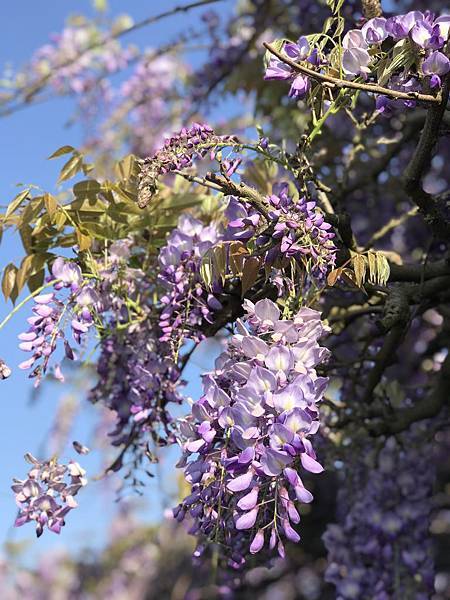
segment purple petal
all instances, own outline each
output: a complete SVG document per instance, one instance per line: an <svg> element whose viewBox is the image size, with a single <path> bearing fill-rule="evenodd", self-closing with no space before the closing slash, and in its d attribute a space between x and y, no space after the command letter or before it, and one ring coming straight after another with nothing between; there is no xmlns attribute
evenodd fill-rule
<svg viewBox="0 0 450 600"><path fill-rule="evenodd" d="M251 554L255 554L257 553L263 548L264 544L264 533L262 529L260 529L256 534L250 546L250 552Z"/></svg>
<svg viewBox="0 0 450 600"><path fill-rule="evenodd" d="M235 523L236 529L241 530L251 529L255 524L258 513L259 508L254 508L253 510L244 513L238 517Z"/></svg>
<svg viewBox="0 0 450 600"><path fill-rule="evenodd" d="M305 453L301 453L301 462L303 467L308 471L314 473L320 473L324 471L324 469L320 463Z"/></svg>
<svg viewBox="0 0 450 600"><path fill-rule="evenodd" d="M257 505L259 489L256 485L249 493L244 496L238 501L237 505L240 509L245 511L253 509Z"/></svg>
<svg viewBox="0 0 450 600"><path fill-rule="evenodd" d="M236 492L247 490L250 485L252 481L253 477L253 471L249 471L244 474L239 476L232 480L227 484L227 488L231 491Z"/></svg>

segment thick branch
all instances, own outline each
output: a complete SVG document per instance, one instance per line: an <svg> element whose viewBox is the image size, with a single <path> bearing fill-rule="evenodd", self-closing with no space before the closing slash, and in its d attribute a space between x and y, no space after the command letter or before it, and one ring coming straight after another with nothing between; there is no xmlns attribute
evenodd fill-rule
<svg viewBox="0 0 450 600"><path fill-rule="evenodd" d="M362 8L363 14L366 19L369 19L382 16L383 12L381 5L381 0L362 0Z"/></svg>
<svg viewBox="0 0 450 600"><path fill-rule="evenodd" d="M446 276L450 276L450 262L447 260L441 260L433 263L429 263L425 266L421 264L409 264L399 265L392 263L390 265L390 274L389 281L392 282L413 282L417 283L438 277Z"/></svg>
<svg viewBox="0 0 450 600"><path fill-rule="evenodd" d="M437 416L445 406L450 405L450 353L442 365L435 384L429 395L416 403L412 407L400 410L390 419L382 423L375 431L379 434L388 433L393 434L397 434L409 428L411 424L423 420Z"/></svg>
<svg viewBox="0 0 450 600"><path fill-rule="evenodd" d="M367 380L366 388L363 396L362 403L367 404L371 403L373 399L373 392L380 381L386 368L392 364L394 357L403 337L405 330L405 323L397 323L389 332L386 336L382 347L375 358L375 363L368 375Z"/></svg>
<svg viewBox="0 0 450 600"><path fill-rule="evenodd" d="M264 42L263 45L268 51L297 72L304 74L321 83L326 83L328 87L340 89L354 89L384 95L396 99L413 100L434 104L441 104L442 100L440 93L436 96L414 92L407 93L390 89L374 84L366 84L353 81L348 81L333 77L313 70L297 63L291 60L280 52L270 44Z"/></svg>
<svg viewBox="0 0 450 600"><path fill-rule="evenodd" d="M450 225L445 215L446 209L431 195L424 191L421 181L429 167L434 149L439 139L439 133L449 96L450 84L450 77L447 76L442 87L442 95L440 104L429 108L419 142L404 174L404 186L407 193L419 208L433 231L440 237L445 238L450 235Z"/></svg>

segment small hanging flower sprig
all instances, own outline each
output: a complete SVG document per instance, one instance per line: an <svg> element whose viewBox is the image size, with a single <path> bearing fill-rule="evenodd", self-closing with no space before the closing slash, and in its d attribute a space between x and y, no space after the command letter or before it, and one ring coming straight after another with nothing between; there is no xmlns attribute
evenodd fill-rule
<svg viewBox="0 0 450 600"><path fill-rule="evenodd" d="M212 323L214 319L214 312L219 310L223 307L213 294L207 292L202 284L200 273L202 259L206 253L221 237L221 232L215 223L206 226L199 220L187 214L180 216L176 227L167 238L167 243L160 251L158 259L159 267L158 281L164 289L160 299L162 307L159 323L162 332L161 341L172 342L173 348L178 349L184 339L192 339L199 342L202 338L201 327L203 323Z"/></svg>
<svg viewBox="0 0 450 600"><path fill-rule="evenodd" d="M335 263L337 249L333 240L335 236L331 224L327 222L314 201L303 197L295 200L290 193L288 183L282 182L273 185L272 194L266 198L271 228L270 233L265 233L259 228L260 214L243 199L231 197L225 213L229 220L225 236L235 240L254 241L259 253L263 253L265 266L278 268L285 267L292 258L301 265L306 274L305 279L306 287L313 282L319 286L323 284L327 273Z"/></svg>
<svg viewBox="0 0 450 600"><path fill-rule="evenodd" d="M205 549L205 540L218 544L223 550L231 567L238 568L244 565L249 554L256 554L264 548L284 556L284 538L297 543L301 539L295 527L301 520L295 503L310 503L314 497L302 484L301 470L319 474L323 469L317 459L310 439L319 429L318 406L327 385L327 379L317 375L315 367L328 357L328 350L319 346L318 339L327 331L318 312L308 308L302 308L290 319L280 319L280 310L271 300L265 299L254 304L245 300L246 322L237 322L237 333L231 337L226 352L218 358L214 372L204 376L204 394L192 407L192 414L180 422L180 442L184 453L179 465L185 467L185 478L191 486L191 492L173 512L179 522L189 515L195 520L190 532L199 536L198 556Z"/></svg>
<svg viewBox="0 0 450 600"><path fill-rule="evenodd" d="M12 487L19 510L18 516L15 522L15 527L20 527L26 523L34 521L36 525L36 533L37 537L41 536L45 528L55 533L59 534L65 523L65 517L70 511L78 506L74 498L87 483L85 476L86 472L77 462L71 461L66 465L58 463L56 458L46 461L40 461L28 452L24 458L32 466L25 480L14 479Z"/></svg>
<svg viewBox="0 0 450 600"><path fill-rule="evenodd" d="M80 267L75 263L58 257L52 265L53 291L38 295L33 297L34 305L32 309L33 315L27 319L30 328L18 335L20 341L19 345L20 349L31 354L30 358L22 362L18 367L25 370L31 369L30 377L35 378L37 386L47 370L50 358L57 349L58 340L63 340L65 356L71 360L75 359L76 355L66 336L64 328L69 319L73 338L77 344L81 344L94 322L95 312L100 309L100 300L98 294L92 285L83 277ZM58 363L54 367L54 374L57 379L65 380ZM61 295L63 289L69 294L63 299Z"/></svg>

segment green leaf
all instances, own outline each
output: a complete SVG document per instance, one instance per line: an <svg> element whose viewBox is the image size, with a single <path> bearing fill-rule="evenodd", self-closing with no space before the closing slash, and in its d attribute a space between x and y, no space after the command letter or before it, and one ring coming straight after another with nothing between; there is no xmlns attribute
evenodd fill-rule
<svg viewBox="0 0 450 600"><path fill-rule="evenodd" d="M51 219L57 210L58 204L58 203L56 199L49 193L45 193L44 196L44 204L48 214L49 215Z"/></svg>
<svg viewBox="0 0 450 600"><path fill-rule="evenodd" d="M2 284L2 291L6 301L10 297L14 302L17 297L17 292L13 299L15 285L16 281L16 276L18 269L13 263L9 263L5 268L3 275Z"/></svg>
<svg viewBox="0 0 450 600"><path fill-rule="evenodd" d="M353 269L355 274L356 280L356 286L361 287L365 280L367 265L367 260L365 256L361 254L356 253L352 253L351 261Z"/></svg>
<svg viewBox="0 0 450 600"><path fill-rule="evenodd" d="M43 285L45 276L45 269L43 268L35 273L29 277L27 284L30 291L32 293L34 292Z"/></svg>
<svg viewBox="0 0 450 600"><path fill-rule="evenodd" d="M137 158L133 154L129 154L121 160L116 163L115 168L116 173L118 177L122 180L128 181L130 179L134 176L135 177L139 174L140 170L139 164Z"/></svg>
<svg viewBox="0 0 450 600"><path fill-rule="evenodd" d="M75 148L69 145L64 145L58 149L52 154L48 157L48 160L50 160L66 154L71 153L75 151Z"/></svg>
<svg viewBox="0 0 450 600"><path fill-rule="evenodd" d="M78 198L97 198L97 194L102 191L102 185L97 181L92 179L90 180L85 180L75 183L73 187L73 191L74 195Z"/></svg>
<svg viewBox="0 0 450 600"><path fill-rule="evenodd" d="M18 194L8 206L4 217L5 220L13 213L17 210L24 200L28 197L30 190L28 187L26 190L24 190Z"/></svg>
<svg viewBox="0 0 450 600"><path fill-rule="evenodd" d="M241 284L241 297L243 298L246 292L252 288L256 281L260 270L261 264L260 260L256 257L250 257L245 260L243 270Z"/></svg>
<svg viewBox="0 0 450 600"><path fill-rule="evenodd" d="M90 236L86 235L79 230L76 231L77 242L80 251L88 250L91 246L92 242L92 238Z"/></svg>
<svg viewBox="0 0 450 600"><path fill-rule="evenodd" d="M71 178L78 172L81 170L83 162L82 161L82 157L79 155L75 155L70 158L65 164L61 170L58 182L58 184Z"/></svg>

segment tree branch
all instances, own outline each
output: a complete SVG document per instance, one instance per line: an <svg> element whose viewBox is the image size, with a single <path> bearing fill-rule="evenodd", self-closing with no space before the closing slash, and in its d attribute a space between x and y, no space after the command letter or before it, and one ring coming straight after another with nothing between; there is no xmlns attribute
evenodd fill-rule
<svg viewBox="0 0 450 600"><path fill-rule="evenodd" d="M411 407L397 411L393 418L386 420L375 428L375 433L379 435L384 434L397 434L409 428L413 423L437 416L445 406L450 404L450 353L446 358L439 372L436 383L430 393Z"/></svg>
<svg viewBox="0 0 450 600"><path fill-rule="evenodd" d="M273 55L296 71L300 73L304 74L321 83L326 83L328 87L340 89L354 89L384 95L396 99L414 100L434 104L442 104L441 92L436 96L414 92L407 93L390 89L374 84L367 84L344 80L320 73L309 68L301 65L291 60L286 56L279 52L270 44L263 42L263 46Z"/></svg>
<svg viewBox="0 0 450 600"><path fill-rule="evenodd" d="M180 5L156 15L148 17L138 22L115 33L108 34L89 44L75 56L68 59L53 67L51 71L38 80L28 92L26 87L18 89L8 100L13 101L18 99L22 93L27 104L33 97L42 90L46 83L54 76L55 72L60 69L68 67L76 62L87 53L107 43L127 35L147 26L179 13L184 13L196 8L223 1L224 0L198 0L185 5ZM0 117L10 114L19 107L14 107L0 111Z"/></svg>
<svg viewBox="0 0 450 600"><path fill-rule="evenodd" d="M428 110L423 129L416 149L404 173L403 179L406 192L418 207L435 234L444 239L450 235L450 225L445 214L445 207L440 205L438 201L431 195L424 191L421 181L431 162L433 150L439 140L439 133L449 96L450 86L450 78L448 75L444 81L441 94L441 102L436 106L432 106Z"/></svg>
<svg viewBox="0 0 450 600"><path fill-rule="evenodd" d="M381 5L381 0L362 0L362 8L363 14L366 19L369 19L382 16L383 12Z"/></svg>

